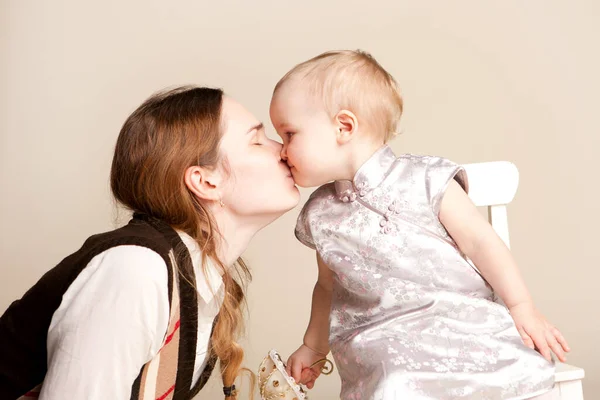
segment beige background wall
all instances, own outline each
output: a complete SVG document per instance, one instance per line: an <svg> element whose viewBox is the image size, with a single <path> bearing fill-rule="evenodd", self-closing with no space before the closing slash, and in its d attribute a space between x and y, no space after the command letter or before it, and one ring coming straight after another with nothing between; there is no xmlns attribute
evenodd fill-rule
<svg viewBox="0 0 600 400"><path fill-rule="evenodd" d="M514 251L539 307L564 333L574 349L569 361L586 368L585 393L589 399L600 398L600 354L597 341L600 336L598 237L598 177L600 65L600 3L596 1L489 0L439 1L378 0L366 1L111 1L107 2L0 0L0 183L0 253L0 312L32 285L42 273L78 247L88 235L114 227L115 213L107 185L112 148L124 118L149 94L165 86L192 83L221 86L267 123L269 94L279 77L292 65L327 49L360 48L371 51L399 80L405 95L404 135L392 142L395 151L439 154L463 163L510 159L521 171L521 187L509 212ZM292 237L297 208L260 233L245 254L256 274L251 290L247 365L255 370L261 358L274 346L287 356L300 342L309 312L309 299L316 273L312 254ZM340 386L337 376L320 379L312 399L334 399ZM212 391L204 398L219 398L218 384L213 382ZM303 202L311 191L303 190Z"/></svg>

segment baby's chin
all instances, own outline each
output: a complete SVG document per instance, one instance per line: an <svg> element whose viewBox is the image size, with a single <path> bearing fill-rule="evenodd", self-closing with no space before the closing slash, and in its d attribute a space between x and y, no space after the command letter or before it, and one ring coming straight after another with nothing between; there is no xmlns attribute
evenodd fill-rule
<svg viewBox="0 0 600 400"><path fill-rule="evenodd" d="M292 175L297 186L304 188L308 188L319 187L329 182L325 180L317 178L313 178L313 179L302 176L300 176L297 174Z"/></svg>

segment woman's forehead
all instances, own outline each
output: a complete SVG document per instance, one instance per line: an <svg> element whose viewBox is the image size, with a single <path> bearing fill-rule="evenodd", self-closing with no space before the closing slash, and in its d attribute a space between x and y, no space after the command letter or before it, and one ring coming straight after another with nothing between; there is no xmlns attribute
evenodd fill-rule
<svg viewBox="0 0 600 400"><path fill-rule="evenodd" d="M222 116L227 130L233 130L238 131L242 134L247 132L260 124L260 121L240 103L229 97L225 96L223 101Z"/></svg>

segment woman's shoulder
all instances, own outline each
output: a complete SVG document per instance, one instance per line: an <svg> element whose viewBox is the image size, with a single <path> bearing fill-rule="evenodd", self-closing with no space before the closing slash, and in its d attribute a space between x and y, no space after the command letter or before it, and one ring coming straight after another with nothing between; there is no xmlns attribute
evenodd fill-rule
<svg viewBox="0 0 600 400"><path fill-rule="evenodd" d="M144 330L151 332L153 341L159 340L166 328L169 312L168 281L168 273L164 259L156 252L146 247L131 245L123 245L110 248L96 255L78 275L64 293L60 304L53 316L49 331L58 325L67 326L72 325L76 327L87 312L90 323L99 325L117 322L128 325L144 327ZM99 311L104 316L91 316Z"/></svg>
<svg viewBox="0 0 600 400"><path fill-rule="evenodd" d="M171 243L161 231L147 221L139 217L135 217L126 224L119 228L90 236L82 246L82 250L87 249L96 252L105 250L123 245L129 245L147 248L165 257L166 257L171 249Z"/></svg>
<svg viewBox="0 0 600 400"><path fill-rule="evenodd" d="M161 346L167 331L169 316L168 284L166 263L158 253L143 246L123 245L110 248L96 255L81 272L67 289L58 308L54 313L47 334L48 361L50 373L44 382L44 390L83 388L89 389L97 383L111 384L113 389L125 390L132 385L128 377L135 377L141 365L155 357ZM86 371L86 379L70 379L79 376L81 370Z"/></svg>
<svg viewBox="0 0 600 400"><path fill-rule="evenodd" d="M81 272L71 286L77 286L84 290L97 291L106 294L112 293L117 294L124 291L142 297L158 295L168 300L167 286L168 282L168 272L165 260L159 253L145 246L133 245L119 245L110 248L96 255Z"/></svg>
<svg viewBox="0 0 600 400"><path fill-rule="evenodd" d="M145 276L152 278L159 276L166 276L167 272L166 267L166 263L162 256L155 250L147 246L126 244L127 245L118 245L110 248L100 253L90 261L90 266L97 264L102 266L102 268L107 274L116 273L123 276L132 276L144 279L143 277L139 277L138 273L143 271Z"/></svg>

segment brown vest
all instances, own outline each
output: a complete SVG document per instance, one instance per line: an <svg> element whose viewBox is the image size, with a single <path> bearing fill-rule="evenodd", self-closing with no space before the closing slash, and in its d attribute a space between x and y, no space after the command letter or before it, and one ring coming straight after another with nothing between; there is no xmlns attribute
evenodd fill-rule
<svg viewBox="0 0 600 400"><path fill-rule="evenodd" d="M15 301L0 318L0 399L10 399L38 397L47 371L47 354L46 341L48 329L53 315L70 285L95 256L113 247L124 245L136 245L146 247L158 253L165 261L168 272L168 289L170 312L168 328L160 350L155 358L143 366L137 379L133 382L131 400L185 400L193 398L207 382L215 365L216 357L211 351L210 358L198 382L191 389L196 355L198 300L194 276L183 275L184 271L193 271L189 252L177 233L168 225L154 218L141 214L135 214L129 224L119 229L90 237L77 252L69 256L48 272L19 300Z"/></svg>

